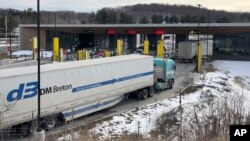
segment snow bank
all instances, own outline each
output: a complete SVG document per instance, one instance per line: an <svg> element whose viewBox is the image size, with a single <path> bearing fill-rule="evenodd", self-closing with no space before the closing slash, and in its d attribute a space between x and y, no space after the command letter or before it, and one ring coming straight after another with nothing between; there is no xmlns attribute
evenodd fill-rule
<svg viewBox="0 0 250 141"><path fill-rule="evenodd" d="M124 137L128 135L135 135L139 134L146 138L150 137L152 131L157 131L160 126L165 128L169 131L171 136L176 130L182 120L182 128L183 128L191 132L191 136L195 137L197 129L195 126L195 116L197 116L198 120L204 119L204 115L207 115L213 110L221 111L219 107L226 103L230 108L234 108L235 106L230 99L234 100L238 98L238 94L239 95L245 98L241 102L244 108L243 113L246 116L250 111L250 91L239 86L235 81L234 76L244 76L245 79L250 77L249 71L250 63L246 62L222 61L217 61L213 63L220 71L207 73L202 81L202 87L191 93L183 95L181 100L182 102L182 110L179 110L180 105L179 100L179 96L168 99L162 100L152 104L143 107L139 107L133 110L113 117L109 120L103 121L95 125L89 132L93 136L98 136L100 140L112 140L120 137ZM172 118L176 119L176 123L170 121L171 125L164 125L160 123L164 123L164 118ZM167 140L178 140L178 136L174 136ZM214 109L211 109L211 102L214 107ZM230 70L230 73L224 73L229 70ZM174 112L176 114L168 114ZM222 124L222 126L227 126ZM228 99L229 101L224 100Z"/></svg>
<svg viewBox="0 0 250 141"><path fill-rule="evenodd" d="M228 69L233 72L229 74L222 72L217 72L207 73L202 83L203 87L195 92L182 96L183 118L183 127L187 128L191 130L194 128L190 126L194 118L194 113L197 112L196 114L201 118L203 115L209 113L209 104L206 102L212 99L210 98L216 99L212 102L217 103L215 102L222 103L228 97L233 97L241 91L244 95L244 103L242 103L246 111L245 114L249 113L250 105L250 91L244 89L239 86L234 81L234 77L230 76L236 76L240 73L249 78L250 75L248 71L247 73L246 66L249 62L243 62L239 63L231 62L219 61L214 63L220 68L218 69L223 68L225 72ZM88 131L93 135L98 135L100 140L108 139L108 140L128 135L133 135L138 133L144 137L150 137L150 133L158 128L159 124L159 118L170 111L175 110L179 107L179 97L176 97L164 100L163 100L153 104L130 111L114 117L110 120L102 122L96 125L93 129ZM199 112L193 107L202 107ZM236 69L230 65L234 64L239 67ZM179 121L181 117L177 116L177 120ZM171 131L174 131L173 127L170 127ZM250 67L250 63L248 66Z"/></svg>
<svg viewBox="0 0 250 141"><path fill-rule="evenodd" d="M232 74L230 75L237 76L241 76L239 75L246 76L250 76L250 61L215 61L214 60L213 65L221 71L224 72L228 71Z"/></svg>
<svg viewBox="0 0 250 141"><path fill-rule="evenodd" d="M224 72L229 72L230 74L230 76L234 77L239 76L245 80L245 84L247 89L250 90L250 61L214 61L213 64L219 71Z"/></svg>
<svg viewBox="0 0 250 141"><path fill-rule="evenodd" d="M107 139L111 139L115 137L119 137L125 135L139 134L138 133L144 137L150 137L150 132L156 128L157 126L157 121L159 117L165 113L166 113L179 106L179 97L174 97L176 98L172 98L161 101L158 102L144 107L139 108L123 114L116 116L113 117L112 120L102 122L102 123L96 125L96 127L90 130L91 135L92 134L96 134L101 135L99 139L102 140ZM186 104L195 103L199 102L200 98L200 92L196 92L191 95L186 95L182 97L182 104Z"/></svg>

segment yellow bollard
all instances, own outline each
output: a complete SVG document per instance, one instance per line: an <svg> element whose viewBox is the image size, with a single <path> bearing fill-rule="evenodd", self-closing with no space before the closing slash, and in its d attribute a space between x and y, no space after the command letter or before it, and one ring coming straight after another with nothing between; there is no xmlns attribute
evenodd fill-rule
<svg viewBox="0 0 250 141"><path fill-rule="evenodd" d="M77 53L77 59L79 60L83 60L84 55L83 54L83 50L79 50Z"/></svg>
<svg viewBox="0 0 250 141"><path fill-rule="evenodd" d="M58 37L54 37L53 40L53 61L59 61L59 38Z"/></svg>
<svg viewBox="0 0 250 141"><path fill-rule="evenodd" d="M164 44L163 40L159 40L161 41L158 41L157 46L157 57L162 58L164 58L165 51L164 50Z"/></svg>
<svg viewBox="0 0 250 141"><path fill-rule="evenodd" d="M32 40L32 44L33 56L33 60L37 60L37 52L36 52L38 47L37 38L38 37L33 37Z"/></svg>
<svg viewBox="0 0 250 141"><path fill-rule="evenodd" d="M63 50L64 49L60 48L60 60L59 58L60 62L63 62Z"/></svg>
<svg viewBox="0 0 250 141"><path fill-rule="evenodd" d="M197 49L197 73L200 73L201 72L202 62L202 45L199 41Z"/></svg>
<svg viewBox="0 0 250 141"><path fill-rule="evenodd" d="M120 40L117 40L117 56L123 55L122 54L122 40L118 39Z"/></svg>
<svg viewBox="0 0 250 141"><path fill-rule="evenodd" d="M120 50L122 56L123 51L123 47L124 43L122 39L121 42Z"/></svg>
<svg viewBox="0 0 250 141"><path fill-rule="evenodd" d="M111 53L109 51L105 50L105 57L110 57L111 55Z"/></svg>
<svg viewBox="0 0 250 141"><path fill-rule="evenodd" d="M85 51L85 56L86 60L90 59L90 51Z"/></svg>
<svg viewBox="0 0 250 141"><path fill-rule="evenodd" d="M86 60L86 50L83 49L82 51L83 53L83 60Z"/></svg>
<svg viewBox="0 0 250 141"><path fill-rule="evenodd" d="M144 40L144 55L148 55L149 53L149 41L148 40Z"/></svg>

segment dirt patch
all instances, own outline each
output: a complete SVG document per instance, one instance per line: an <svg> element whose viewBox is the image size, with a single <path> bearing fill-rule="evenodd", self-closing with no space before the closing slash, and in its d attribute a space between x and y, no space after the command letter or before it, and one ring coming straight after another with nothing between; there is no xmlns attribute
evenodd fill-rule
<svg viewBox="0 0 250 141"><path fill-rule="evenodd" d="M206 72L214 72L218 70L219 69L215 68L212 64L209 64L206 70Z"/></svg>
<svg viewBox="0 0 250 141"><path fill-rule="evenodd" d="M155 131L152 131L151 136L158 136L158 139L173 140L174 137L178 136L178 130L180 126L180 119L178 118L183 111L183 109L182 107L178 107L164 114L158 118L157 123L157 127Z"/></svg>
<svg viewBox="0 0 250 141"><path fill-rule="evenodd" d="M194 85L196 86L191 85L187 87L186 86L186 90L185 88L181 93L181 95L187 94L195 92L199 89L203 88L203 85Z"/></svg>
<svg viewBox="0 0 250 141"><path fill-rule="evenodd" d="M9 58L7 54L5 53L0 53L0 60L4 59Z"/></svg>

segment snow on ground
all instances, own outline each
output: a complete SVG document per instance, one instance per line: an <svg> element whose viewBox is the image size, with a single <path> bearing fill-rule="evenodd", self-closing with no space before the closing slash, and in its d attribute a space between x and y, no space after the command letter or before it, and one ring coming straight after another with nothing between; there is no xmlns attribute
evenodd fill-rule
<svg viewBox="0 0 250 141"><path fill-rule="evenodd" d="M182 105L180 110L179 96L168 99L162 100L152 104L143 107L139 107L131 111L112 117L112 119L102 121L96 124L93 128L89 130L90 136L97 136L99 140L111 140L116 138L123 137L129 135L137 135L138 133L143 136L141 137L148 138L152 136L152 131L155 132L159 130L164 130L163 133L165 134L170 133L162 138L168 140L178 140L178 130L181 122L181 127L186 130L191 132L191 137L195 137L195 133L197 133L197 127L194 125L197 121L195 117L198 117L198 120L203 119L215 110L218 110L214 113L219 113L222 107L220 106L229 105L229 108L237 107L234 100L238 100L240 96L245 98L239 103L242 104L244 108L242 114L247 115L250 111L250 91L243 88L238 85L238 82L236 82L234 76L238 76L239 71L244 77L250 77L246 69L249 65L246 64L249 62L239 62L234 65L238 67L232 67L230 66L236 62L230 61L217 61L213 63L222 71L211 72L207 73L202 81L202 86L197 88L196 90L188 94L184 94L181 98ZM228 68L231 73L224 73ZM215 108L211 110L211 104ZM64 136L60 140L64 140Z"/></svg>
<svg viewBox="0 0 250 141"><path fill-rule="evenodd" d="M12 55L14 55L18 57L25 56L32 56L33 55L33 51L27 50L22 50L13 52L12 51ZM45 58L49 58L52 57L52 51L40 51L41 53L41 57Z"/></svg>
<svg viewBox="0 0 250 141"><path fill-rule="evenodd" d="M18 51L12 52L12 55L19 56L17 57L22 56L26 56L24 55L31 56L33 53L33 51L27 50L22 50Z"/></svg>
<svg viewBox="0 0 250 141"><path fill-rule="evenodd" d="M66 136L58 138L57 141L71 141L75 139L78 139L80 136L78 132L74 132L73 134L67 134Z"/></svg>
<svg viewBox="0 0 250 141"><path fill-rule="evenodd" d="M52 56L52 51L42 51L41 54L42 52L41 56L44 58L51 58Z"/></svg>
<svg viewBox="0 0 250 141"><path fill-rule="evenodd" d="M154 129L156 128L156 122L159 116L170 111L171 110L179 106L179 98L175 97L177 98L172 98L161 101L158 102L144 107L139 108L123 114L116 116L114 116L112 120L108 121L104 121L103 123L99 124L97 124L95 128L94 128L89 131L93 134L101 134L100 140L107 139L111 139L111 137L117 136L137 134L139 133L145 137L150 137L150 132ZM182 102L182 104L186 104L195 102L199 102L199 93L194 93L194 94L183 97Z"/></svg>
<svg viewBox="0 0 250 141"><path fill-rule="evenodd" d="M220 69L218 70L224 72L228 71L232 77L239 76L243 78L244 80L245 78L245 84L247 89L250 90L250 61L216 61L212 64L218 69Z"/></svg>
<svg viewBox="0 0 250 141"><path fill-rule="evenodd" d="M90 130L90 133L96 135L100 135L99 140L110 139L115 136L118 136L137 134L139 133L145 137L149 137L151 132L161 125L157 125L161 116L169 112L178 108L179 104L179 97L173 97L175 98L166 99L150 105L136 109L126 113L116 116L114 116L111 120L102 122L102 123L96 125L96 127ZM193 114L195 109L196 110L194 105L198 106L202 103L206 103L207 99L212 96L212 97L216 97L217 101L223 101L228 95L237 93L243 89L234 83L234 77L229 76L237 76L241 73L245 78L250 76L246 66L250 66L250 62L242 62L234 64L236 62L228 61L217 61L214 63L219 69L223 67L223 71L230 70L233 74L226 74L223 72L217 72L207 73L203 82L204 86L200 89L195 92L183 96L182 99L183 114L184 120L183 126L191 129L190 123L191 119L195 119ZM244 102L246 111L250 108L250 92L244 89L245 96L245 100L249 102ZM202 116L202 113L197 112L197 116ZM229 67L233 64L238 67ZM179 117L176 117L179 122ZM205 109L206 112L209 109Z"/></svg>

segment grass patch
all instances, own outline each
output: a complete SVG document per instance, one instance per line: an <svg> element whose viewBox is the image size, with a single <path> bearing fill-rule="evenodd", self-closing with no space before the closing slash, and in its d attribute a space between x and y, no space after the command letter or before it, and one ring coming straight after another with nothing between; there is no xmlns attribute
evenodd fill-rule
<svg viewBox="0 0 250 141"><path fill-rule="evenodd" d="M209 64L206 70L206 72L214 72L218 70L219 69L215 68L212 64Z"/></svg>
<svg viewBox="0 0 250 141"><path fill-rule="evenodd" d="M245 84L245 80L241 77L240 76L236 76L235 78L234 76L234 82L239 86L242 88L244 88Z"/></svg>

